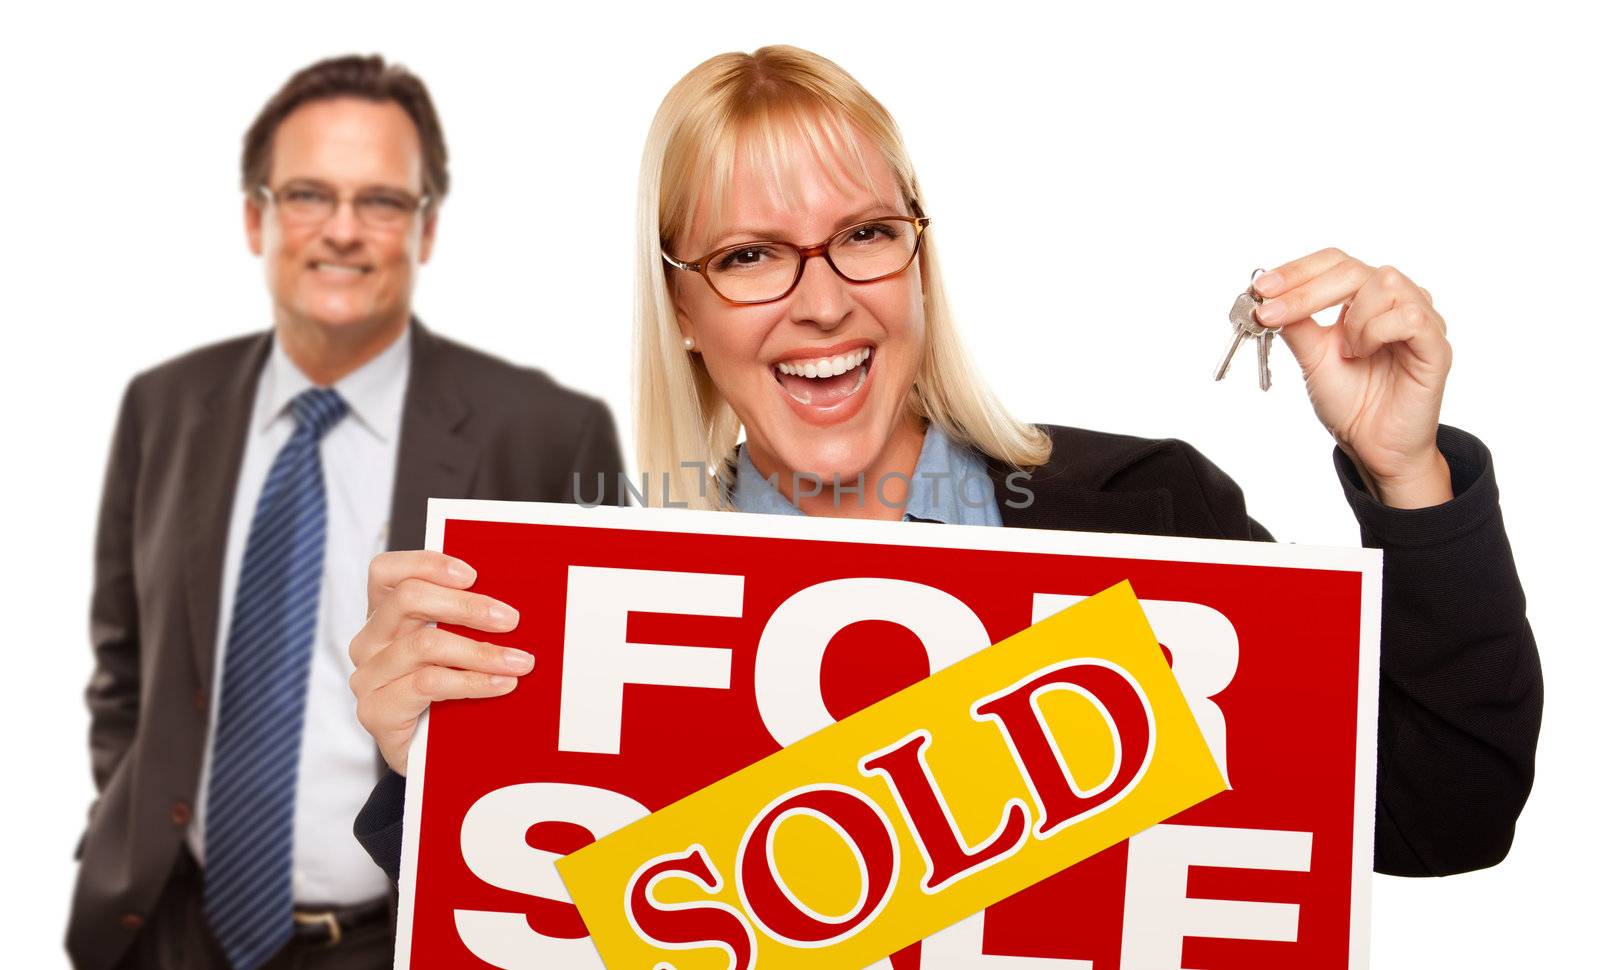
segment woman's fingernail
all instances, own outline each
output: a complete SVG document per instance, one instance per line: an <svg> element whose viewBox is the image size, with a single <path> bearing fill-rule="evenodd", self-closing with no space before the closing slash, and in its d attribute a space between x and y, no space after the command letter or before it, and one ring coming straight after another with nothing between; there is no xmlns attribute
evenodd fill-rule
<svg viewBox="0 0 1600 970"><path fill-rule="evenodd" d="M489 678L489 685L496 689L506 689L514 686L516 682L516 678L507 676L495 675Z"/></svg>
<svg viewBox="0 0 1600 970"><path fill-rule="evenodd" d="M503 653L504 660L507 666L518 674L525 674L533 669L535 662L532 655L524 651L512 648L506 648Z"/></svg>
<svg viewBox="0 0 1600 970"><path fill-rule="evenodd" d="M1281 320L1286 316L1287 310L1280 302L1270 301L1256 308L1255 314L1258 321L1263 324L1272 324Z"/></svg>
<svg viewBox="0 0 1600 970"><path fill-rule="evenodd" d="M1266 296L1275 295L1282 287L1282 279L1277 273L1266 273L1256 278L1253 282L1253 287L1259 295Z"/></svg>
<svg viewBox="0 0 1600 970"><path fill-rule="evenodd" d="M447 573L453 580L465 584L469 584L476 580L476 571L463 561L456 559L451 559L447 565Z"/></svg>
<svg viewBox="0 0 1600 970"><path fill-rule="evenodd" d="M497 625L504 626L508 629L514 628L519 619L519 613L514 609L502 603L495 603L489 607L488 613L491 621Z"/></svg>

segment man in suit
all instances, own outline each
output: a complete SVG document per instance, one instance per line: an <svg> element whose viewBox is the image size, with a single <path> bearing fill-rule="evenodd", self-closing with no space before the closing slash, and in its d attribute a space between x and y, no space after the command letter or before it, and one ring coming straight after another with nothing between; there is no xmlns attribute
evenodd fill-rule
<svg viewBox="0 0 1600 970"><path fill-rule="evenodd" d="M391 966L393 931L389 885L352 837L351 822L379 775L381 760L354 712L347 645L364 620L367 563L379 550L420 547L428 496L573 501L573 481L622 468L613 422L605 406L525 370L436 336L412 318L411 297L418 266L427 260L449 179L444 139L428 93L417 77L374 56L329 59L300 71L266 104L245 137L242 167L246 239L264 264L273 307L272 330L199 349L137 376L127 388L113 441L98 528L91 631L97 666L87 692L96 798L85 837L67 937L67 950L80 970L123 968L378 968Z"/></svg>

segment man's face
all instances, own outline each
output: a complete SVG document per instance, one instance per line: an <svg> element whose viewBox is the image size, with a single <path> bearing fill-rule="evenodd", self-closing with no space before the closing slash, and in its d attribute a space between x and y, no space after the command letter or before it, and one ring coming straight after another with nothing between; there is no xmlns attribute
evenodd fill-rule
<svg viewBox="0 0 1600 970"><path fill-rule="evenodd" d="M247 236L251 251L262 257L277 315L327 331L378 330L408 318L416 268L430 256L435 219L395 210L422 197L422 148L414 123L398 104L339 97L302 105L284 119L276 131L267 181L271 202L254 195L245 202ZM331 214L318 218L314 199L336 197Z"/></svg>

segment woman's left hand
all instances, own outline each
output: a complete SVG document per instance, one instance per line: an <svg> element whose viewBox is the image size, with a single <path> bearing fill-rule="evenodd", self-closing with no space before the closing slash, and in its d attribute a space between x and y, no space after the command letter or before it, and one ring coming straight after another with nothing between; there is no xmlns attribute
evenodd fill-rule
<svg viewBox="0 0 1600 970"><path fill-rule="evenodd" d="M1434 310L1430 294L1390 265L1374 268L1332 248L1293 261L1255 279L1252 287L1266 301L1254 310L1259 323L1276 328L1299 362L1315 412L1348 456L1356 461L1376 499L1393 507L1418 508L1440 504L1452 498L1449 468L1436 443L1441 401L1451 358L1444 319ZM1321 328L1311 317L1314 312L1344 304L1336 325Z"/></svg>

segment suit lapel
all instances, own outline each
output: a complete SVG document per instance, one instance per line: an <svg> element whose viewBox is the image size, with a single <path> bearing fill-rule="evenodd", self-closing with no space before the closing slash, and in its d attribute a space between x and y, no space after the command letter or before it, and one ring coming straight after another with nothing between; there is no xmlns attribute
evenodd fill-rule
<svg viewBox="0 0 1600 970"><path fill-rule="evenodd" d="M1017 478L1008 478L1015 470L990 460L989 469L1004 526L1074 531L1166 535L1173 534L1173 514L1170 495L1161 490L1107 491L1095 484L1077 480L1072 473L1074 456L1064 453L1059 441L1047 464ZM1027 504L1022 509L1008 503Z"/></svg>
<svg viewBox="0 0 1600 970"><path fill-rule="evenodd" d="M187 539L186 587L191 633L191 646L200 684L209 691L213 676L217 640L221 582L232 509L258 379L271 348L271 331L246 344L237 366L225 370L204 396L201 409L190 416L183 453L191 473L193 518Z"/></svg>
<svg viewBox="0 0 1600 970"><path fill-rule="evenodd" d="M433 497L467 497L477 470L480 449L463 431L471 410L448 364L448 352L440 340L413 319L411 368L402 413L394 492L390 506L389 549L422 549L425 536L427 498Z"/></svg>

